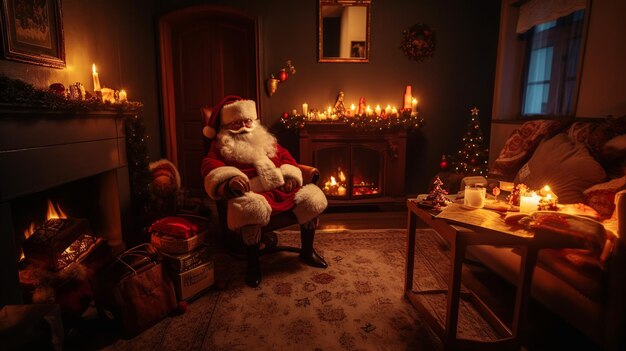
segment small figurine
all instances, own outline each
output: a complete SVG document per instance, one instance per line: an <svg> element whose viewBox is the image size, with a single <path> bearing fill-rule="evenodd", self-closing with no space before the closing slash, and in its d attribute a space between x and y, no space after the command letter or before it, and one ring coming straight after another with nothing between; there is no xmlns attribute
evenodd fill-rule
<svg viewBox="0 0 626 351"><path fill-rule="evenodd" d="M337 96L336 101L334 105L334 109L336 113L341 114L342 114L345 112L345 108L343 100L344 100L344 95L345 95L343 91L340 91Z"/></svg>

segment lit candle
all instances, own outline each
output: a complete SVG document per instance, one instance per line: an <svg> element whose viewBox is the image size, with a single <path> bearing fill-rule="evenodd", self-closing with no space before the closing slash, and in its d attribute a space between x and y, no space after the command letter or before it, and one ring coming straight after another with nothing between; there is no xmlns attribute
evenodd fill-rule
<svg viewBox="0 0 626 351"><path fill-rule="evenodd" d="M529 194L521 195L520 198L520 212L525 213L529 213L535 211L539 210L538 209L539 202L541 198L536 192L532 192Z"/></svg>
<svg viewBox="0 0 626 351"><path fill-rule="evenodd" d="M411 97L412 95L411 90L411 86L409 85L407 85L405 89L404 99L404 103L403 107L404 109L408 109L411 108Z"/></svg>
<svg viewBox="0 0 626 351"><path fill-rule="evenodd" d="M354 115L356 111L356 109L355 104L351 104L350 109L351 113Z"/></svg>
<svg viewBox="0 0 626 351"><path fill-rule="evenodd" d="M414 114L417 113L417 106L418 102L416 98L412 98L411 103L411 107L412 111Z"/></svg>
<svg viewBox="0 0 626 351"><path fill-rule="evenodd" d="M394 105L391 109L392 116L393 115L397 117L398 111L396 107Z"/></svg>
<svg viewBox="0 0 626 351"><path fill-rule="evenodd" d="M122 103L127 101L128 100L127 96L127 92L125 90L121 90L119 93L119 102Z"/></svg>
<svg viewBox="0 0 626 351"><path fill-rule="evenodd" d="M329 104L327 111L328 116L330 119L332 112L332 108Z"/></svg>
<svg viewBox="0 0 626 351"><path fill-rule="evenodd" d="M369 105L367 105L365 111L367 117L368 115L368 117L372 115L373 111Z"/></svg>
<svg viewBox="0 0 626 351"><path fill-rule="evenodd" d="M377 105L375 109L375 112L377 116L380 116L381 114L381 110L380 105Z"/></svg>
<svg viewBox="0 0 626 351"><path fill-rule="evenodd" d="M337 190L339 196L345 196L347 191L346 187L345 187L341 185L340 184Z"/></svg>
<svg viewBox="0 0 626 351"><path fill-rule="evenodd" d="M92 73L94 89L94 92L97 92L101 90L99 78L98 73L96 69L95 63L93 64L92 65Z"/></svg>
<svg viewBox="0 0 626 351"><path fill-rule="evenodd" d="M308 114L308 105L306 102L302 104L302 112L304 116L307 116Z"/></svg>

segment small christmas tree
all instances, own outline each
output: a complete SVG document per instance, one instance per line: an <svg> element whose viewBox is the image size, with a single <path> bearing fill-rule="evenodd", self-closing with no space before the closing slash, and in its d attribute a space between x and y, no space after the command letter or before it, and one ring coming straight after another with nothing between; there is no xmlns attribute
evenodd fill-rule
<svg viewBox="0 0 626 351"><path fill-rule="evenodd" d="M450 162L450 169L456 173L466 176L481 175L487 175L488 171L487 165L488 159L488 148L484 147L484 140L481 128L480 129L478 114L479 110L475 107L471 109L471 119L467 125L467 130L462 140L463 144L462 148L458 150L457 155L448 155L447 158Z"/></svg>
<svg viewBox="0 0 626 351"><path fill-rule="evenodd" d="M450 201L444 196L449 193L444 189L442 187L443 183L437 175L433 183L432 189L426 199L422 200L421 204L429 206L433 206L436 210L446 206Z"/></svg>

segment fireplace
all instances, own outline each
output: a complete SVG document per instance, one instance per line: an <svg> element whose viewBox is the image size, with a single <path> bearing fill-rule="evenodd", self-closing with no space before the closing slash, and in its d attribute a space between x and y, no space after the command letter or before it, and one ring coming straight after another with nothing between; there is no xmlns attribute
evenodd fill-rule
<svg viewBox="0 0 626 351"><path fill-rule="evenodd" d="M406 131L361 131L341 123L310 122L300 130L300 163L314 165L320 172L320 180L318 184L329 200L329 206L343 206L374 205L384 209L401 207L405 200L404 186L406 150Z"/></svg>
<svg viewBox="0 0 626 351"><path fill-rule="evenodd" d="M71 218L85 219L94 235L105 239L116 251L124 247L123 232L130 227L129 214L130 198L125 146L125 120L130 114L117 111L105 111L88 113L39 111L6 108L0 111L0 202L0 282L3 286L0 296L0 305L23 303L18 276L18 261L22 253L22 245L25 239L24 230L32 225L37 226L44 222L49 200L57 208L63 208Z"/></svg>

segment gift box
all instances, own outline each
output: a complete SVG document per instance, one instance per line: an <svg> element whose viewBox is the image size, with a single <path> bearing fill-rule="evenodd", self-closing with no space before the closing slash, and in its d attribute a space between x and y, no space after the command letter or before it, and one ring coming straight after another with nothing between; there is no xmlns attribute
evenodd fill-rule
<svg viewBox="0 0 626 351"><path fill-rule="evenodd" d="M196 234L186 238L178 236L169 235L165 232L156 230L151 230L151 243L159 250L164 253L171 254L184 254L194 250L204 243L208 230L208 226L209 222L206 218L192 215L182 215L181 213L180 217L192 222L196 226L197 230Z"/></svg>
<svg viewBox="0 0 626 351"><path fill-rule="evenodd" d="M178 255L174 254L170 254L163 252L162 253L163 258L166 265L172 272L177 273L185 272L189 270L197 267L204 263L209 262L209 251L207 245L200 245L199 247L190 252Z"/></svg>
<svg viewBox="0 0 626 351"><path fill-rule="evenodd" d="M178 300L190 300L197 296L211 287L214 283L214 266L212 261L205 262L197 267L181 273L172 273L172 278L176 295Z"/></svg>

